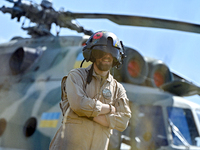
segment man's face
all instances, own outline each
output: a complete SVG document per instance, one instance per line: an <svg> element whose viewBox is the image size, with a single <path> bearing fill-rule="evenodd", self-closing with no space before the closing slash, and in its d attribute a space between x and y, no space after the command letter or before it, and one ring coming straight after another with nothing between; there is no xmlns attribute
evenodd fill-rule
<svg viewBox="0 0 200 150"><path fill-rule="evenodd" d="M95 63L98 69L102 71L107 71L111 69L112 67L113 62L113 58L111 54L107 53L104 53L106 54L102 57L98 59L96 59Z"/></svg>

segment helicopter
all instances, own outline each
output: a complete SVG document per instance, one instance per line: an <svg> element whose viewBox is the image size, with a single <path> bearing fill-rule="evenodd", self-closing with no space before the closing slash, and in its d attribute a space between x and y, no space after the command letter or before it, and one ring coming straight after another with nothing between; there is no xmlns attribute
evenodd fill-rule
<svg viewBox="0 0 200 150"><path fill-rule="evenodd" d="M82 18L106 18L120 25L144 26L170 29L189 32L199 33L199 25L189 23L153 18L123 15L90 13L74 13L67 11L54 11L51 1L43 0L41 4L20 0L17 1L11 0L6 1L13 3L13 7L2 6L0 9L3 13L7 13L11 14L11 20L16 18L18 22L24 16L36 25L25 27L22 22L22 29L28 32L31 38L14 37L8 42L0 44L0 60L1 62L0 71L0 149L48 149L50 142L62 121L62 116L59 105L61 95L60 84L63 76L67 74L71 69L79 67L82 60L83 60L82 51L83 46L93 32L82 27L72 21L73 19ZM122 133L115 131L114 132L110 142L109 149L123 149L124 145L131 149L200 149L198 140L200 136L200 106L184 99L183 97L199 94L200 88L196 85L175 73L174 74L165 63L159 60L141 55L136 49L126 46L125 47L127 57L124 61L124 65L119 69L110 70L116 79L123 84L127 92L133 116L127 129ZM83 32L84 36L65 36L53 35L50 31L52 22L63 28L69 28L78 32ZM83 67L89 66L90 62L85 62ZM186 126L183 129L182 125Z"/></svg>

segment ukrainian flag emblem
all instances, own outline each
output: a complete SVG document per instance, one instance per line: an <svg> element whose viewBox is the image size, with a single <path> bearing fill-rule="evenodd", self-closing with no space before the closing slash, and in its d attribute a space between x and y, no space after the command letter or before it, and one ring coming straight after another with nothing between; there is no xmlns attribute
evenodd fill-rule
<svg viewBox="0 0 200 150"><path fill-rule="evenodd" d="M46 112L42 114L40 123L39 127L44 128L56 128L57 126L58 120L60 116L61 113L59 112Z"/></svg>

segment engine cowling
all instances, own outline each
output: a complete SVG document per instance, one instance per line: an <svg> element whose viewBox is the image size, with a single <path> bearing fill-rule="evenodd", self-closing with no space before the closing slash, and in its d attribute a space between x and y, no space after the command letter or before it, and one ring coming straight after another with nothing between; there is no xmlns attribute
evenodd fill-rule
<svg viewBox="0 0 200 150"><path fill-rule="evenodd" d="M117 69L114 70L114 78L121 82L129 83L139 85L154 87L159 87L164 84L172 81L173 79L173 75L169 68L165 63L160 60L155 59L146 57L144 57L137 51L131 48L125 47L125 53L127 57L123 59L123 66L122 64L121 68Z"/></svg>
<svg viewBox="0 0 200 150"><path fill-rule="evenodd" d="M122 67L118 70L116 68L114 76L118 81L135 84L143 84L146 79L148 72L148 66L143 56L137 51L131 48L127 48L126 46L125 50L126 58L124 58Z"/></svg>
<svg viewBox="0 0 200 150"><path fill-rule="evenodd" d="M146 80L146 85L148 86L155 87L159 87L164 84L172 81L173 80L173 76L169 68L165 63L160 60L153 59L151 58L145 57L145 61L147 62L149 70L148 72L148 76Z"/></svg>

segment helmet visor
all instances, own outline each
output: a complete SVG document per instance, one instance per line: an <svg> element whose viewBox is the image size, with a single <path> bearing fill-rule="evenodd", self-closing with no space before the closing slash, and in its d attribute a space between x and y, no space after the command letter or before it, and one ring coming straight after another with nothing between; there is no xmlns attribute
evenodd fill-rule
<svg viewBox="0 0 200 150"><path fill-rule="evenodd" d="M94 50L92 51L92 55L95 59L99 59L105 56L107 53L100 50Z"/></svg>
<svg viewBox="0 0 200 150"><path fill-rule="evenodd" d="M118 61L120 58L120 53L119 49L118 49L115 47L100 46L94 46L92 50L92 56L97 59L100 59L101 58L108 53L111 54L114 60L114 61Z"/></svg>

